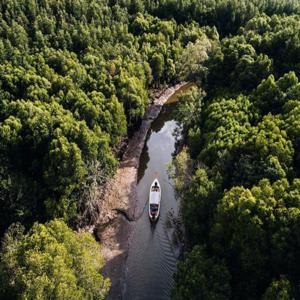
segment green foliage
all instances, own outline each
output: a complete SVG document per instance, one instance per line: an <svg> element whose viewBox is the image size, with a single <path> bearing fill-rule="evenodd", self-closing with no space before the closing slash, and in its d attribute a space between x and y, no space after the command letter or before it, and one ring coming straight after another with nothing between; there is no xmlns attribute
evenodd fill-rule
<svg viewBox="0 0 300 300"><path fill-rule="evenodd" d="M298 1L262 0L147 1L137 0L98 1L72 0L7 0L0 3L0 203L3 208L0 214L0 234L13 222L20 221L29 228L37 220L42 222L58 217L74 225L88 205L84 195L92 184L103 185L118 165L114 154L121 140L138 126L149 102L149 89L184 79L201 83L201 89L195 89L180 98L177 118L182 124L184 140L190 149L182 151L175 163L178 175L176 185L183 194L181 206L187 234L193 249L179 265L173 297L177 299L299 299L299 238L300 112L299 57L300 7ZM1 293L8 298L33 299L104 299L109 284L99 273L102 265L98 249L89 236L75 234L60 221L53 221L45 225L35 224L26 235L21 227L13 226L7 233L2 246L0 270L5 285L1 285ZM194 177L190 174L192 165L196 167Z"/></svg>
<svg viewBox="0 0 300 300"><path fill-rule="evenodd" d="M209 0L205 0L200 2L196 0L185 0L181 1L173 0L162 0L158 1L145 1L145 8L151 12L161 17L174 18L181 23L190 20L194 20L198 22L202 25L216 26L219 32L226 34L231 33L235 34L239 27L258 14L265 13L269 15L278 14L295 14L299 13L299 2L295 0L279 1L281 0L253 0L249 1L245 0L223 0L219 1Z"/></svg>
<svg viewBox="0 0 300 300"><path fill-rule="evenodd" d="M213 246L213 251L216 256L224 258L228 261L235 286L235 293L239 299L243 294L246 299L256 298L263 290L265 284L271 280L273 274L286 274L293 280L299 279L299 269L295 267L298 263L299 241L298 237L300 210L299 178L291 184L286 180L277 181L272 186L268 180L263 180L256 186L249 190L242 187L235 187L226 193L218 206L214 224L212 228L210 240Z"/></svg>
<svg viewBox="0 0 300 300"><path fill-rule="evenodd" d="M183 221L186 226L186 230L190 240L192 244L205 241L207 238L209 229L211 224L214 211L218 197L219 189L218 182L214 182L208 175L205 169L201 168L198 168L195 173L191 180L187 190L181 204L181 207L183 215Z"/></svg>
<svg viewBox="0 0 300 300"><path fill-rule="evenodd" d="M295 151L294 152L294 171L299 178L300 174L300 116L300 101L290 100L284 105L283 109L284 113L283 116L284 124L284 128L286 131L289 137L293 143Z"/></svg>
<svg viewBox="0 0 300 300"><path fill-rule="evenodd" d="M202 132L197 148L192 148L191 151L199 154L196 161L202 166L204 162L208 167L198 169L191 180L182 202L182 213L190 244L208 245L208 254L215 259L225 260L229 273L232 277L230 283L233 299L259 299L265 291L267 298L277 292L282 299L292 299L299 293L298 286L299 271L297 258L299 254L299 218L300 214L299 179L295 179L290 183L286 178L293 178L299 171L299 146L298 121L300 117L298 110L299 100L289 100L281 106L282 115L267 114L260 119L261 114L257 112L257 102L250 101L259 97L257 91L264 82L249 96L239 96L235 99L217 98L210 101L204 100L204 111L194 120ZM275 282L266 292L266 290L271 281L280 275L286 275L292 288ZM175 293L179 293L182 288L179 284L185 280L179 277ZM192 290L190 297L198 297L199 291ZM181 263L186 267L188 260ZM183 272L179 268L178 277ZM230 190L221 192L225 187ZM269 110L275 106L269 105Z"/></svg>
<svg viewBox="0 0 300 300"><path fill-rule="evenodd" d="M298 15L284 16L280 16L276 15L269 17L265 15L256 16L245 25L245 29L242 32L248 42L254 46L257 51L263 52L273 59L274 64L274 68L277 74L283 74L290 71L295 71L298 76L299 74L299 40L300 20Z"/></svg>
<svg viewBox="0 0 300 300"><path fill-rule="evenodd" d="M294 150L292 143L289 139L285 130L283 130L283 122L279 119L270 114L263 118L263 120L250 130L243 143L234 155L235 158L232 173L232 185L239 185L250 186L263 178L268 178L273 181L285 177L291 172Z"/></svg>
<svg viewBox="0 0 300 300"><path fill-rule="evenodd" d="M189 42L183 52L178 63L177 67L180 73L180 77L185 80L196 80L200 81L200 82L206 78L208 70L204 63L208 59L208 55L211 51L212 48L211 41L205 36L200 39L198 39L193 43Z"/></svg>
<svg viewBox="0 0 300 300"><path fill-rule="evenodd" d="M0 292L1 297L9 297L12 299L104 299L109 289L110 284L109 280L104 278L100 273L103 264L101 259L99 246L95 240L89 234L85 233L77 234L67 227L62 221L54 220L44 225L36 223L28 233L24 233L24 228L19 224L12 225L8 230L3 240L0 257L1 257L0 270L2 281Z"/></svg>
<svg viewBox="0 0 300 300"><path fill-rule="evenodd" d="M148 88L176 81L176 65L186 44L195 41L195 37L205 37L205 30L195 23L179 27L174 20L162 20L144 12L144 4L140 1L130 1L126 3L115 1L56 0L46 1L20 1L10 0L0 4L0 160L1 164L0 177L0 203L8 209L1 213L0 232L3 233L12 222L19 221L29 224L36 220L43 221L56 217L60 217L69 222L77 221L87 205L82 199L83 193L93 181L101 185L112 175L118 162L113 154L118 147L121 140L138 126L149 102Z"/></svg>
<svg viewBox="0 0 300 300"><path fill-rule="evenodd" d="M299 117L300 113L300 101L290 100L292 101L288 101L284 106L283 109L284 115L283 113L284 126L289 136L294 143L299 146L300 130L300 121Z"/></svg>
<svg viewBox="0 0 300 300"><path fill-rule="evenodd" d="M184 192L188 185L190 180L190 174L192 171L192 162L188 152L187 148L185 147L178 153L172 162L168 167L168 173L169 175L172 179L173 180L176 192L180 194Z"/></svg>
<svg viewBox="0 0 300 300"><path fill-rule="evenodd" d="M162 77L165 63L163 55L159 53L155 53L152 57L150 63L151 67L153 71L153 75L156 80L160 81L160 80Z"/></svg>
<svg viewBox="0 0 300 300"><path fill-rule="evenodd" d="M183 94L178 97L178 105L176 109L176 119L187 128L189 128L196 124L199 120L198 120L201 113L202 105L202 101L205 96L205 92L199 88L195 87L192 87L189 91Z"/></svg>
<svg viewBox="0 0 300 300"><path fill-rule="evenodd" d="M209 88L213 89L225 87L230 87L235 90L250 90L257 86L260 81L268 76L272 71L272 61L266 54L258 54L252 45L247 42L244 36L235 36L231 38L224 38L221 42L221 46L215 50L210 58L207 62L207 64L209 71L208 80Z"/></svg>
<svg viewBox="0 0 300 300"><path fill-rule="evenodd" d="M202 139L204 146L200 153L200 157L207 165L211 166L224 157L226 153L244 142L245 138L249 131L251 126L250 122L253 117L252 110L252 105L248 98L244 96L239 96L235 99L220 99L218 98L206 107L203 114L204 120Z"/></svg>
<svg viewBox="0 0 300 300"><path fill-rule="evenodd" d="M291 296L291 287L290 283L287 279L283 278L279 280L273 280L271 284L266 291L262 298L262 300L293 300L296 299Z"/></svg>
<svg viewBox="0 0 300 300"><path fill-rule="evenodd" d="M217 26L221 33L232 33L219 41L214 40L207 59L195 63L188 74L201 82L207 96L201 97L201 109L194 110L194 98L200 100L200 96L183 98L179 108L179 114L183 129L183 140L188 146L196 168L184 193L181 206L190 252L179 265L173 295L175 299L210 299L210 295L200 294L207 289L201 282L208 278L199 265L199 272L194 272L192 268L201 262L201 266L212 261L225 263L230 279L229 284L231 292L230 299L296 299L300 298L299 279L299 202L300 149L299 38L299 15L289 15L299 9L299 4L295 2L287 2L280 4L276 1L230 1L180 2L164 1L164 5L187 12L189 17ZM191 247L205 249L206 253L197 257ZM225 290L216 299L229 298ZM193 71L198 68L206 71L207 76ZM190 11L192 6L195 13L199 8L198 17ZM212 284L217 281L211 278L208 284ZM191 44L183 52L190 50ZM222 12L222 19L218 14ZM189 255L194 259L192 263Z"/></svg>
<svg viewBox="0 0 300 300"><path fill-rule="evenodd" d="M9 182L9 185L2 185L1 201L4 205L8 199L4 196L15 188L21 192L15 198L21 205L12 206L12 211L8 214L4 210L2 214L1 228L14 221L17 214L21 214L23 218L38 219L57 217L62 217L67 220L75 218L77 214L77 202L74 194L86 179L90 170L88 166L91 161L100 160L103 164L103 175L109 176L114 169L116 163L109 151L107 137L99 131L94 133L83 121L77 121L71 112L65 110L57 103L43 103L39 101L34 102L21 100L8 102L3 100L2 114L3 122L0 123L1 149L1 163L6 172L2 174L3 180ZM24 179L12 181L15 177Z"/></svg>
<svg viewBox="0 0 300 300"><path fill-rule="evenodd" d="M300 99L300 86L299 81L297 77L294 72L291 72L286 74L282 77L275 81L274 77L275 76L271 75L266 79L261 82L256 89L253 94L253 101L255 105L260 111L263 115L269 113L267 112L278 113L282 112L283 106L287 101L291 100Z"/></svg>
<svg viewBox="0 0 300 300"><path fill-rule="evenodd" d="M186 257L184 262L179 263L178 267L178 271L175 278L176 288L173 292L172 299L194 299L221 300L230 299L231 294L230 283L230 275L223 261L219 261L213 258L207 257L203 248L195 246L191 252Z"/></svg>

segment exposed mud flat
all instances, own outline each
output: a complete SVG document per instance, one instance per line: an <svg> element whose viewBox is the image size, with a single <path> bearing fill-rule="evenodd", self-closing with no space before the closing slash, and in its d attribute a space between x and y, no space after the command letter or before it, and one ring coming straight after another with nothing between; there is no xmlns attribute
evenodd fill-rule
<svg viewBox="0 0 300 300"><path fill-rule="evenodd" d="M99 201L100 216L94 228L94 232L101 242L102 252L104 263L104 275L110 278L112 283L111 290L108 299L117 299L121 298L122 285L121 281L124 270L124 263L128 253L128 242L133 222L136 218L137 204L137 188L138 170L140 157L146 141L147 133L151 126L152 122L156 119L160 112L163 105L180 89L190 83L183 82L168 88L161 92L154 98L153 103L148 108L145 114L140 128L129 141L127 148L123 156L123 159L113 179L106 184L105 192Z"/></svg>

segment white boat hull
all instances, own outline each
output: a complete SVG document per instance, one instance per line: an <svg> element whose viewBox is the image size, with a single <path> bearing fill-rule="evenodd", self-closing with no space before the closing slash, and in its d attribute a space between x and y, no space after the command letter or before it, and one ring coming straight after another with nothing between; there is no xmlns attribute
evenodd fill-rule
<svg viewBox="0 0 300 300"><path fill-rule="evenodd" d="M149 216L150 220L154 222L158 219L160 212L161 192L161 188L158 179L155 179L151 185L150 187L149 198Z"/></svg>

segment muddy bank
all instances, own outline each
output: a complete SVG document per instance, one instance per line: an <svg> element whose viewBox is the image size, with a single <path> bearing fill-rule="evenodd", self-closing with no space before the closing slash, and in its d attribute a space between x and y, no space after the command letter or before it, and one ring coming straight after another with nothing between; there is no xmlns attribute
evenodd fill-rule
<svg viewBox="0 0 300 300"><path fill-rule="evenodd" d="M97 237L101 242L104 265L104 274L111 279L112 283L111 291L108 299L116 299L121 298L121 281L124 263L127 255L128 239L131 227L131 223L135 220L137 175L140 157L146 140L147 134L153 120L156 119L160 112L163 104L177 91L189 83L183 82L172 87L168 88L156 95L152 103L148 108L145 114L140 128L134 135L130 141L124 154L123 159L114 177L106 186L104 195L99 200L100 215L94 230Z"/></svg>

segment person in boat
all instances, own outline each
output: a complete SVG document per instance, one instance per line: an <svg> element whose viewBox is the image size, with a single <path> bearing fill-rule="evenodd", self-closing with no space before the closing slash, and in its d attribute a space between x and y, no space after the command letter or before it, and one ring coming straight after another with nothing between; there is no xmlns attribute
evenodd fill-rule
<svg viewBox="0 0 300 300"><path fill-rule="evenodd" d="M159 188L156 181L153 187L152 186L152 191L159 191Z"/></svg>
<svg viewBox="0 0 300 300"><path fill-rule="evenodd" d="M152 216L155 216L157 213L158 209L158 205L156 204L150 204L150 211Z"/></svg>

